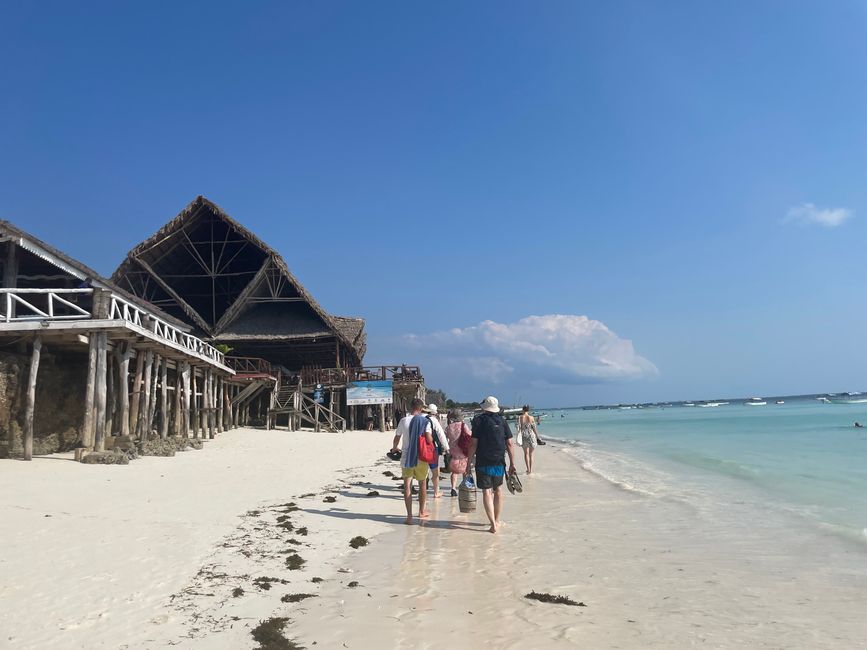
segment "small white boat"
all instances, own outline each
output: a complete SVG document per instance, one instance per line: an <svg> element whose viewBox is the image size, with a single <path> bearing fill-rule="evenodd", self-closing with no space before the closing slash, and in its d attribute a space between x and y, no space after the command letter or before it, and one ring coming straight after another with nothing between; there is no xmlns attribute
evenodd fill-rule
<svg viewBox="0 0 867 650"><path fill-rule="evenodd" d="M784 400L777 400L775 403L775 404L780 405L785 404Z"/></svg>
<svg viewBox="0 0 867 650"><path fill-rule="evenodd" d="M761 398L757 397L753 397L746 401L743 405L756 406L762 406L768 403Z"/></svg>
<svg viewBox="0 0 867 650"><path fill-rule="evenodd" d="M695 403L691 402L686 402L682 405L685 407L694 407L695 405Z"/></svg>

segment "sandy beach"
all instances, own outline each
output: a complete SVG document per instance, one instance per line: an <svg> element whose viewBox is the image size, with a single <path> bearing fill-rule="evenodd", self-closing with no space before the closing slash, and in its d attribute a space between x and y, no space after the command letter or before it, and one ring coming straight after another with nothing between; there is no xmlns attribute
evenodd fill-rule
<svg viewBox="0 0 867 650"><path fill-rule="evenodd" d="M29 463L4 460L0 469L0 539L4 540L0 563L0 648L140 648L165 646L231 648L256 647L249 631L261 621L288 608L280 599L289 592L311 592L310 577L336 574L342 557L354 551L347 544L356 534L371 537L389 526L369 520L316 516L293 510L292 499L310 513L356 509L355 501L374 507L365 485L349 491L343 485L364 480L390 443L391 434L376 432L317 434L241 429L221 434L201 451L189 450L170 458L141 458L126 466L85 466L60 455L35 459ZM296 554L306 562L301 570L287 570L286 558ZM284 582L264 583L256 578L276 578ZM291 529L277 525L290 520ZM322 502L335 495L336 503ZM239 587L244 595L231 595Z"/></svg>
<svg viewBox="0 0 867 650"><path fill-rule="evenodd" d="M26 463L5 460L0 477L3 553L0 563L0 646L12 648L257 648L252 633L262 621L277 618L285 636L304 647L433 648L445 642L504 647L683 648L866 648L867 576L859 549L829 543L822 563L793 566L789 549L810 540L780 537L773 545L774 525L737 532L738 544L716 544L737 522L709 522L681 502L661 502L610 484L580 467L564 446L551 444L538 454L539 474L524 479L524 494L506 496L503 529L495 536L487 532L483 511L461 515L455 498L433 500L431 521L405 527L402 499L391 476L400 467L382 457L391 433L294 434L278 431L236 430L173 458L143 458L125 467L82 466L53 456ZM568 596L581 606L540 603L523 598L532 591ZM370 543L355 550L348 543L358 535Z"/></svg>

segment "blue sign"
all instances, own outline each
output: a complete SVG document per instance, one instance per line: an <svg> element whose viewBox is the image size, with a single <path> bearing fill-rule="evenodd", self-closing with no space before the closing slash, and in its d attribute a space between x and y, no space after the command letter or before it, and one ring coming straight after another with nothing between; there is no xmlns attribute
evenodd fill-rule
<svg viewBox="0 0 867 650"><path fill-rule="evenodd" d="M380 381L360 381L350 382L347 386L347 400L346 402L348 406L377 404L393 404L393 383L390 379Z"/></svg>

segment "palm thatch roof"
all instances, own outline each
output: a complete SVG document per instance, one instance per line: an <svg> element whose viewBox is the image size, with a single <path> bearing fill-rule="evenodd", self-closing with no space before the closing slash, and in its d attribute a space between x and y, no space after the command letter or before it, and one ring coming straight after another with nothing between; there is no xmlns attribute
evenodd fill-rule
<svg viewBox="0 0 867 650"><path fill-rule="evenodd" d="M46 275L43 269L36 269L43 271L40 275L31 275L29 280L25 269L21 271L26 279L18 286L32 288L75 288L81 281L88 280L93 287L112 291L122 298L168 322L183 331L190 331L189 325L139 297L127 291L111 280L107 279L85 264L6 220L0 220L0 239L14 242L20 247L40 260L61 271L61 275Z"/></svg>
<svg viewBox="0 0 867 650"><path fill-rule="evenodd" d="M191 324L202 336L215 342L224 342L246 354L261 356L288 367L310 365L361 364L365 350L364 321L333 316L324 309L289 270L280 254L206 198L198 196L159 231L131 250L112 277L115 282Z"/></svg>

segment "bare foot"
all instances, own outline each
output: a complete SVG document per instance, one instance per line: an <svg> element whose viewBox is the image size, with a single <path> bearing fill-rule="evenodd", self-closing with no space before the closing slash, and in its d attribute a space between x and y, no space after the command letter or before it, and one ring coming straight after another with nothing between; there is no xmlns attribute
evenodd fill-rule
<svg viewBox="0 0 867 650"><path fill-rule="evenodd" d="M434 500L435 499L438 499L442 496L440 492L438 492L433 495Z"/></svg>
<svg viewBox="0 0 867 650"><path fill-rule="evenodd" d="M494 534L497 533L498 528L496 524L492 524L489 529L489 532Z"/></svg>
<svg viewBox="0 0 867 650"><path fill-rule="evenodd" d="M412 517L407 517L405 521L405 524L407 525L411 525L414 523Z"/></svg>
<svg viewBox="0 0 867 650"><path fill-rule="evenodd" d="M420 513L419 517L422 519L426 519L430 517L430 512L428 511L423 511L425 512L420 512Z"/></svg>

